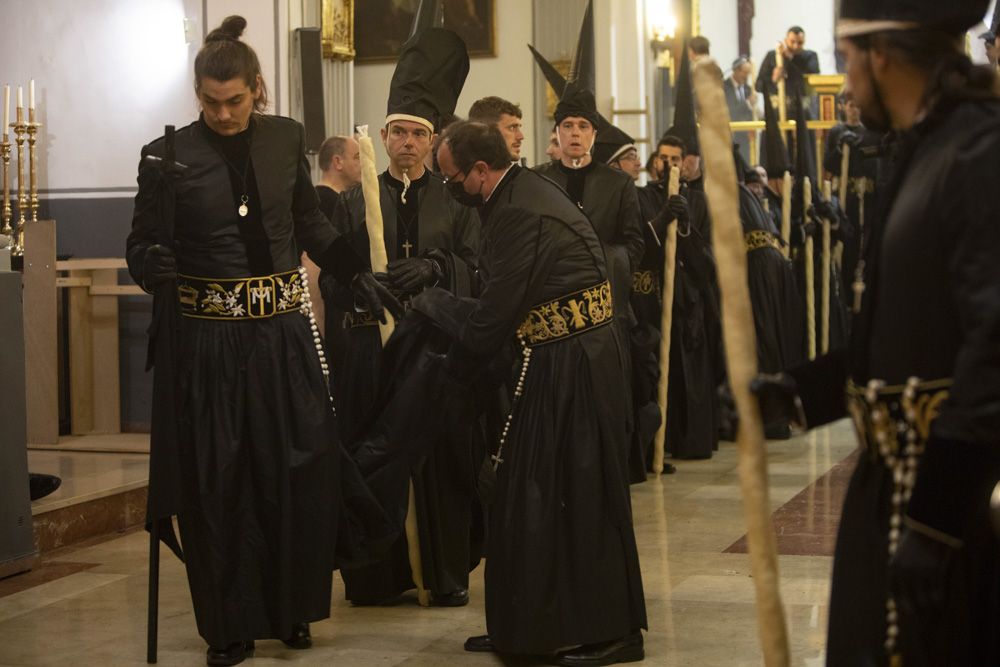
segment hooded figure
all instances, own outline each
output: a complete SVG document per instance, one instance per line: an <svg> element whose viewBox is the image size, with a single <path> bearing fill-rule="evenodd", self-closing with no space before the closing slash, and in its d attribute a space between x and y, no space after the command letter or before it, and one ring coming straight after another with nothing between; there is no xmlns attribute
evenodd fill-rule
<svg viewBox="0 0 1000 667"><path fill-rule="evenodd" d="M806 426L813 428L851 415L861 450L845 497L834 558L826 656L829 665L1000 665L1000 547L991 519L990 498L1000 477L1000 356L1000 262L1000 231L988 196L1000 178L1000 102L995 93L995 72L972 66L963 50L963 33L983 18L988 0L844 0L837 33L866 127L895 130L892 171L885 181L878 212L867 226L856 281L850 345L793 370L779 381L797 394ZM920 104L914 109L885 94L888 88L910 90ZM891 64L877 79L864 63L884 56Z"/></svg>
<svg viewBox="0 0 1000 667"><path fill-rule="evenodd" d="M379 197L388 262L388 284L406 300L434 284L462 296L470 295L479 246L479 221L473 209L459 204L449 194L442 178L424 167L423 160L432 148L434 133L443 119L453 113L470 66L464 42L452 31L430 26L435 10L432 2L423 2L414 25L414 33L404 46L392 78L382 136L391 161L388 169L379 176ZM412 471L419 530L424 587L430 591L435 604L451 606L467 604L469 567L479 562L480 545L469 537L473 524L480 524L469 479L474 451L484 446L476 437L470 447L470 422L460 422L430 449L422 466ZM365 312L358 312L348 291L326 274L320 278L325 298L345 313L346 345L338 380L351 390L340 392L338 415L342 434L352 443L369 436L365 428L375 401L382 358L382 347L377 323ZM384 560L362 568L343 570L347 598L358 605L383 603L414 587L406 537L402 534ZM366 223L366 201L361 185L344 193L335 212L334 225L348 237L360 256L369 258L369 239ZM408 474L395 479L402 490L400 511L405 517ZM396 424L402 437L417 437L402 424ZM406 410L394 405L394 415ZM393 446L415 446L396 441Z"/></svg>

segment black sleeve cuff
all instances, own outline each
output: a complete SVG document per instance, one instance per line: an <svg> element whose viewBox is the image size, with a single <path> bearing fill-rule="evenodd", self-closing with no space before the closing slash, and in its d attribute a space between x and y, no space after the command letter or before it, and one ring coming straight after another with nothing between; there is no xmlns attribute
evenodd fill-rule
<svg viewBox="0 0 1000 667"><path fill-rule="evenodd" d="M846 405L847 355L845 350L836 350L811 362L786 371L796 382L797 392L802 404L807 427L811 429L843 418L847 413Z"/></svg>
<svg viewBox="0 0 1000 667"><path fill-rule="evenodd" d="M923 525L957 539L963 539L969 529L976 532L989 529L989 506L991 493L1000 476L1000 448L995 444L984 445L944 439L932 435L919 462L916 482L907 507L907 516Z"/></svg>
<svg viewBox="0 0 1000 667"><path fill-rule="evenodd" d="M355 277L360 273L369 271L368 265L357 253L346 236L339 236L327 249L317 256L310 256L313 260L323 271L327 271L339 282L345 286L349 286Z"/></svg>

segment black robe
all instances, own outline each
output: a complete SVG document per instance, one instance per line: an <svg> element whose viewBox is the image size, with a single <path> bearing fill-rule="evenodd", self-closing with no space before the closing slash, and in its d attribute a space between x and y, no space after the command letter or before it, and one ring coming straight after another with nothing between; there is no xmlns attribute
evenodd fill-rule
<svg viewBox="0 0 1000 667"><path fill-rule="evenodd" d="M676 458L687 459L710 458L718 443L717 414L717 389L723 373L720 344L720 322L714 260L711 253L707 204L703 191L692 189L685 184L680 192L689 202L689 224L678 230L671 338L665 449ZM656 237L643 260L649 271L659 270L656 281L662 293L663 248L669 216L665 214L666 196L662 182L642 187L641 206L651 234ZM662 299L657 295L640 295L638 310L649 325L659 328Z"/></svg>
<svg viewBox="0 0 1000 667"><path fill-rule="evenodd" d="M952 378L951 394L932 423L905 517L916 527L962 540L949 569L946 603L933 618L916 619L900 614L900 641L905 665L995 665L1000 661L1000 549L988 517L988 496L1000 475L1000 265L1000 230L989 197L1000 175L1000 102L965 102L933 112L902 136L883 206L866 230L864 252L864 290L860 314L853 319L850 348L793 371L810 427L845 416L843 387L848 378L863 386L876 377L892 385L905 384L910 376L926 380ZM883 463L862 454L850 483L841 520L834 564L827 657L830 665L885 664L888 520L894 484L892 475Z"/></svg>
<svg viewBox="0 0 1000 667"><path fill-rule="evenodd" d="M481 547L469 541L476 507L472 485L469 435L462 439L451 434L436 445L413 477L418 519L424 586L433 593L446 594L468 588L469 566L478 563ZM474 211L453 201L440 177L428 171L413 183L407 194L408 206L400 202L402 184L387 173L380 174L380 198L386 250L390 261L403 256L408 248L414 256L434 257L446 272L442 285L462 295L469 295L479 244L479 221ZM336 380L351 391L342 391L338 412L345 440L356 441L375 401L382 351L379 329L374 325L353 326L347 323L341 377ZM402 534L386 558L361 568L342 568L347 598L358 604L373 604L391 599L415 586L408 558L407 539ZM365 201L359 185L343 194L334 216L334 226L348 237L358 253L369 258L369 240L365 219ZM325 291L335 295L332 304L348 312L353 311L353 296L342 286Z"/></svg>
<svg viewBox="0 0 1000 667"><path fill-rule="evenodd" d="M495 502L491 507L485 576L487 629L497 649L506 653L543 654L563 647L616 639L646 626L645 607L632 521L626 471L629 406L618 328L611 323L533 348L522 397L516 406L502 457ZM508 344L531 308L607 280L603 251L590 221L552 183L532 172L514 167L500 183L484 209L483 243L479 266L484 288L471 307L440 290L428 291L415 301L434 297L436 309L463 313L449 357L451 363L476 369L486 368Z"/></svg>
<svg viewBox="0 0 1000 667"><path fill-rule="evenodd" d="M154 414L154 450L150 474L149 519L178 516L188 577L199 632L211 646L222 647L241 640L290 637L292 624L319 620L329 615L331 574L341 511L341 462L334 415L307 318L296 311L268 318L228 322L180 317L175 368L156 371L176 374L177 415ZM360 262L319 210L304 153L304 129L291 119L254 115L249 130L232 137L219 137L200 121L176 131L176 159L189 168L174 185L175 197L173 246L180 274L211 278L244 278L294 270L301 248L346 279L361 269ZM126 255L132 279L143 286L143 257L157 239L156 169L140 164L132 230L128 238ZM177 435L172 443L157 437L164 419ZM242 219L236 212L241 193L248 193L249 215ZM143 148L143 155L164 153L161 139ZM237 179L246 173L247 188Z"/></svg>

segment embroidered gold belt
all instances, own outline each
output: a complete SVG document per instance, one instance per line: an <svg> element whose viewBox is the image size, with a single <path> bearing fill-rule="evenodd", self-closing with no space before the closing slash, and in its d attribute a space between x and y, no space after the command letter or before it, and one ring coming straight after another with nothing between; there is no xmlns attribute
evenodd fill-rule
<svg viewBox="0 0 1000 667"><path fill-rule="evenodd" d="M914 378L905 385L888 386L877 380L873 380L866 386L861 386L849 381L847 389L847 404L862 448L874 459L888 460L900 455L911 445L921 453L930 435L931 425L940 413L941 405L947 400L952 382L949 378L930 381L920 381Z"/></svg>
<svg viewBox="0 0 1000 667"><path fill-rule="evenodd" d="M633 273L632 291L637 294L644 295L659 294L660 290L659 281L659 273L650 270L638 271Z"/></svg>
<svg viewBox="0 0 1000 667"><path fill-rule="evenodd" d="M296 270L265 276L231 279L207 278L178 275L178 292L182 315L189 317L229 321L266 318L281 314L300 310L306 299L307 294L300 271Z"/></svg>
<svg viewBox="0 0 1000 667"><path fill-rule="evenodd" d="M346 312L344 318L344 326L347 330L359 327L378 326L379 322L368 312Z"/></svg>
<svg viewBox="0 0 1000 667"><path fill-rule="evenodd" d="M562 340L608 324L613 320L613 302L610 282L606 280L599 284L533 307L527 315L518 330L527 345L532 347Z"/></svg>
<svg viewBox="0 0 1000 667"><path fill-rule="evenodd" d="M744 238L746 252L750 252L762 248L770 247L780 250L781 244L777 237L769 231L763 230L756 230L745 233Z"/></svg>

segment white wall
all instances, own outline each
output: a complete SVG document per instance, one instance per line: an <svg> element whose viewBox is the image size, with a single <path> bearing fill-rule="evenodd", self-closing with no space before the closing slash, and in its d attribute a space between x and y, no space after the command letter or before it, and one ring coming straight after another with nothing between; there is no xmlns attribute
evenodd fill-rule
<svg viewBox="0 0 1000 667"><path fill-rule="evenodd" d="M29 78L35 79L40 124L38 177L40 191L55 190L54 196L109 195L116 189L133 191L140 146L161 134L164 124L184 125L194 118L197 111L191 81L193 59L201 42L201 2L197 0L145 0L141 3L116 0L77 0L73 2L50 1L5 3L3 37L0 41L0 83L25 86L25 105ZM185 42L183 18L196 20L191 44Z"/></svg>
<svg viewBox="0 0 1000 667"><path fill-rule="evenodd" d="M739 50L737 6L737 0L700 0L700 13L701 31L703 35L709 38L711 45L711 53L713 57L724 71L728 73L731 63L740 55ZM766 4L772 0L757 0L757 16L761 15L761 5Z"/></svg>
<svg viewBox="0 0 1000 667"><path fill-rule="evenodd" d="M456 109L458 116L465 117L474 100L490 95L497 95L521 105L526 125L530 123L534 100L533 80L535 65L526 44L532 39L532 15L531 0L497 0L496 5L496 23L497 57L477 57L470 60L470 72ZM395 67L394 63L376 63L372 64L356 64L354 70L355 96L355 124L368 124L373 137L384 121L390 80ZM522 152L530 161L535 152L533 128L526 127ZM376 138L376 153L377 166L380 171L388 165L386 155Z"/></svg>

